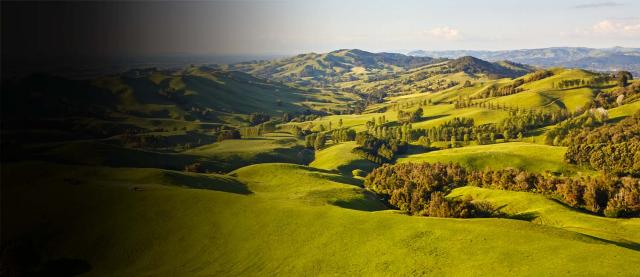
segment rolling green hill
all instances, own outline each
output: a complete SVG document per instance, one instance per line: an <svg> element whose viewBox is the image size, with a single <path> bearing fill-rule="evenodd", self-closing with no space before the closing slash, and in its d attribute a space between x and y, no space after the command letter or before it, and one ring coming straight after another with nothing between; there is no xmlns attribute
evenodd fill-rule
<svg viewBox="0 0 640 277"><path fill-rule="evenodd" d="M357 155L352 153L353 148L358 146L354 141L333 145L316 153L314 161L309 164L309 166L321 169L336 171L348 176L351 175L353 170L358 169L362 170L366 172L370 172L374 168L378 166L374 163L369 161Z"/></svg>
<svg viewBox="0 0 640 277"><path fill-rule="evenodd" d="M278 60L166 70L142 69L86 80L73 80L41 75L3 83L2 104L2 261L22 261L36 275L46 276L62 264L93 275L117 276L212 275L268 275L517 276L635 276L640 258L640 222L636 219L611 219L570 208L548 195L467 187L455 189L448 198L471 196L476 201L488 201L506 215L502 218L462 219L411 216L389 208L385 198L363 188L363 179L352 175L354 169L370 172L379 165L353 153L357 141L339 142L330 137L318 150L305 146L305 134L329 134L338 127L364 132L372 120L395 133L383 135L380 129L370 144L384 144L381 137L409 138L409 151L387 162L451 162L475 169L512 167L564 176L596 175L596 171L565 163L566 147L542 145L545 135L559 120L519 128L525 136L522 141L503 142L501 126L510 118L525 117L516 107L559 114L560 119L589 115L581 109L622 88L611 78L596 82L605 75L584 70L556 68L533 72L534 68L506 61L492 63L471 57L448 60L352 50L339 50L323 54L305 54ZM441 135L426 148L418 130L437 127L456 118L473 119L474 132L499 136L496 144L476 145L476 141L450 150ZM617 101L614 94L606 105L611 124L640 110L637 95ZM464 130L447 131L446 136L467 134L472 128L461 120ZM255 112L272 116L264 125L257 122ZM509 126L530 124L540 119L528 117ZM406 119L420 107L423 115ZM493 105L459 105L463 101ZM414 193L411 198L426 197L426 193ZM634 193L618 189L619 195Z"/></svg>
<svg viewBox="0 0 640 277"><path fill-rule="evenodd" d="M457 197L470 196L479 201L488 201L496 206L501 207L501 211L516 217L530 218L533 223L552 226L575 232L581 233L611 241L636 250L640 249L640 235L637 231L640 227L640 219L614 219L591 215L580 212L542 195L531 193L498 190L474 187L461 187L451 192L447 197Z"/></svg>
<svg viewBox="0 0 640 277"><path fill-rule="evenodd" d="M261 137L232 140L226 140L180 151L165 152L120 146L109 140L83 141L44 144L22 149L22 159L55 162L68 164L141 168L157 168L175 170L183 170L186 166L198 163L201 171L220 172L228 172L247 165L253 164L275 162L282 162L298 164L306 164L313 160L314 155L312 151L304 148L299 140L286 133L273 133Z"/></svg>
<svg viewBox="0 0 640 277"><path fill-rule="evenodd" d="M580 233L518 220L496 219L467 220L414 217L387 211L369 212L381 208L348 178L300 166L277 164L256 165L237 170L234 178L217 175L174 173L181 178L174 180L182 185L201 182L203 190L170 186L174 181L165 179L166 173L156 170L83 167L25 163L2 166L7 182L3 182L3 238L3 243L27 231L39 238L31 251L47 253L45 261L65 261L76 266L89 264L91 275L258 275L275 273L286 275L331 275L338 274L375 275L383 272L399 276L432 275L556 275L559 271L568 276L601 275L635 275L634 264L640 261L638 251ZM47 175L46 179L32 173L36 168Z"/></svg>
<svg viewBox="0 0 640 277"><path fill-rule="evenodd" d="M164 119L226 123L232 124L245 121L247 114L258 112L279 116L286 112L292 113L310 110L337 111L347 108L345 103L359 98L355 95L345 92L319 91L321 90L308 91L297 89L239 72L223 71L206 67L190 67L180 71L136 70L119 75L101 77L91 80L72 80L38 74L16 82L4 82L2 100L13 105L2 107L5 119L77 117L87 117L105 120L119 121L123 118ZM15 109L26 105L31 105L30 111Z"/></svg>
<svg viewBox="0 0 640 277"><path fill-rule="evenodd" d="M486 168L497 169L511 167L524 169L537 172L543 172L547 171L570 174L582 173L583 174L593 174L590 170L582 169L565 163L564 160L565 147L542 145L523 142L510 142L487 145L469 146L459 148L447 149L425 153L409 155L398 159L398 162L428 162L432 163L437 162L450 162L459 163L463 166L481 170Z"/></svg>
<svg viewBox="0 0 640 277"><path fill-rule="evenodd" d="M394 53L372 53L356 49L343 49L321 54L311 53L298 55L293 57L270 61L248 62L231 65L229 68L246 72L263 77L306 85L307 84L315 84L345 80L366 79L372 76L391 74L438 61L427 57L412 57Z"/></svg>

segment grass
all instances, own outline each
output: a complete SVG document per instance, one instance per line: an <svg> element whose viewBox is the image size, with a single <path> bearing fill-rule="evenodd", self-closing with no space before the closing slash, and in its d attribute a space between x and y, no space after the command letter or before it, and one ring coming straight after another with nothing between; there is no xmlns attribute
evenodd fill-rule
<svg viewBox="0 0 640 277"><path fill-rule="evenodd" d="M339 172L344 175L352 176L352 170L359 169L369 172L377 166L376 164L357 155L352 153L352 149L358 146L354 141L333 145L325 149L316 152L314 161L309 164L309 166L321 169Z"/></svg>
<svg viewBox="0 0 640 277"><path fill-rule="evenodd" d="M448 149L419 154L415 154L400 158L397 162L450 162L459 163L464 166L476 169L483 169L487 168L496 169L511 167L524 169L537 172L542 172L546 171L563 173L568 174L593 174L588 170L579 168L575 166L564 163L564 155L566 147L551 146L521 142L497 143L496 144L472 146Z"/></svg>
<svg viewBox="0 0 640 277"><path fill-rule="evenodd" d="M608 110L608 113L609 119L615 121L634 114L635 113L640 110L640 101L635 101L637 102L634 102L617 107Z"/></svg>
<svg viewBox="0 0 640 277"><path fill-rule="evenodd" d="M352 169L372 170L376 165L351 153L356 142L340 143L315 152L304 148L301 140L283 133L213 143L183 151L174 149L147 150L122 147L115 143L116 137L98 140L74 140L73 132L44 129L26 131L30 143L21 159L40 162L2 162L2 246L21 240L32 241L44 260L75 259L89 263L89 274L109 276L168 275L374 275L413 276L417 275L616 276L638 275L634 265L640 262L640 220L608 219L575 210L543 195L468 187L455 189L448 197L471 195L474 199L489 201L516 219L455 219L412 217L387 208L374 194L362 188L362 179L351 178ZM214 71L194 66L174 75L157 72L142 78L108 77L95 80L93 85L107 90L95 92L114 108L110 115L117 119L72 119L83 130L123 130L138 127L182 145L222 124L244 126L250 112L264 112L276 116L309 108L334 112L343 110L359 96L331 88L311 89L303 87L318 80L301 78L296 84L282 85L237 72ZM370 67L357 64L348 50L325 54L309 54L288 59L301 63L257 62L256 73L273 66L283 78L311 67L326 74L347 72L348 81L336 83L336 87L355 87L369 92L384 88L390 95L384 103L372 105L362 114L326 116L310 122L286 123L337 128L340 119L345 127L363 131L365 122L383 115L389 122L398 120L393 104L410 105L403 110L415 110L418 102L429 98L435 105L424 106L424 120L412 124L412 128L430 128L456 117L474 118L476 125L499 122L509 116L507 112L478 108L455 109L451 102L460 97L477 95L492 85L503 86L514 82L509 79L492 80L463 73L438 74L425 78L419 76L442 69L442 64L409 69L396 66ZM411 154L399 158L398 162L457 162L474 169L516 167L537 172L549 171L572 175L595 173L563 162L566 148L521 142L510 142ZM554 69L555 76L523 85L526 91L509 96L489 99L513 106L574 110L594 98L589 88L557 90L550 85L562 79L591 78L587 71ZM612 122L639 110L639 101L608 110ZM471 87L459 85L433 93L424 93L430 83L455 81L461 84L472 78ZM231 173L225 175L181 172L186 165L199 162L206 170ZM82 105L96 104L84 94L74 91L64 97L83 100ZM199 122L197 107L213 108L212 117ZM397 72L398 78L372 81L371 76ZM11 139L26 139L19 129L3 133ZM156 92L167 89L172 93L172 100Z"/></svg>
<svg viewBox="0 0 640 277"><path fill-rule="evenodd" d="M497 207L501 207L501 211L515 217L530 217L533 223L561 228L567 230L577 232L615 242L640 251L640 219L617 219L598 216L580 212L557 201L535 193L498 190L474 187L469 186L456 189L447 197L470 196L475 200L482 200L490 202Z"/></svg>
<svg viewBox="0 0 640 277"><path fill-rule="evenodd" d="M301 141L289 134L281 133L275 133L259 137L231 140L226 140L196 148L186 151L185 154L203 157L209 160L217 161L227 165L227 169L236 169L251 164L274 162L283 162L301 164L306 164L313 160L313 152L304 148L301 144Z"/></svg>
<svg viewBox="0 0 640 277"><path fill-rule="evenodd" d="M234 172L235 177L224 177L225 181L245 183L251 194L185 188L163 185L163 178L153 170L84 167L31 163L3 165L3 241L28 232L41 235L42 247L47 259L68 258L84 260L91 265L90 275L270 275L371 275L386 274L399 276L432 275L508 275L531 276L549 275L586 276L634 275L637 271L633 265L640 260L640 252L579 233L522 221L501 219L474 219L470 220L412 217L389 211L369 211L341 207L338 200L366 199L352 179L302 166L279 164L254 165ZM213 185L220 181L218 175L197 174ZM31 174L35 170L46 171L48 177ZM70 179L77 180L76 185L64 181ZM143 190L131 190L137 185Z"/></svg>
<svg viewBox="0 0 640 277"><path fill-rule="evenodd" d="M25 159L30 159L70 164L104 166L150 168L157 168L175 170L182 170L189 164L200 163L203 170L214 172L228 172L241 167L252 164L272 162L283 162L301 164L307 164L313 160L313 152L304 148L299 140L288 134L280 133L274 133L259 137L225 141L208 144L181 152L160 152L142 149L122 147L108 141L94 140L45 144L32 147L24 151Z"/></svg>

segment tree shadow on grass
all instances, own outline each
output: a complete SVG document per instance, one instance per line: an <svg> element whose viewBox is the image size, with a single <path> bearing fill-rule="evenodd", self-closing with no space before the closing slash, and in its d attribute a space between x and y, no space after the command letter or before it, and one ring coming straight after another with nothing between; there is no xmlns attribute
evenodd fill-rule
<svg viewBox="0 0 640 277"><path fill-rule="evenodd" d="M377 211L389 209L381 201L377 199L376 195L369 191L362 190L361 195L362 193L363 198L357 198L346 200L338 200L331 202L331 204L339 207L348 209L364 211Z"/></svg>
<svg viewBox="0 0 640 277"><path fill-rule="evenodd" d="M598 241L615 245L621 247L640 252L640 243L633 242L629 241L617 241L609 240L594 236L581 233L578 233L592 239Z"/></svg>
<svg viewBox="0 0 640 277"><path fill-rule="evenodd" d="M496 217L509 219L526 221L531 222L540 216L537 213L533 212L527 212L512 214L507 213L502 211L507 205L508 204L505 204L495 208L494 212L494 216Z"/></svg>
<svg viewBox="0 0 640 277"><path fill-rule="evenodd" d="M441 114L439 115L429 116L420 118L419 122L428 121L437 119L445 117L450 116L450 114Z"/></svg>
<svg viewBox="0 0 640 277"><path fill-rule="evenodd" d="M167 172L166 176L171 180L171 184L192 188L212 190L233 193L246 195L254 193L249 190L246 184L232 178L218 178L214 179L204 175L186 174L175 172Z"/></svg>

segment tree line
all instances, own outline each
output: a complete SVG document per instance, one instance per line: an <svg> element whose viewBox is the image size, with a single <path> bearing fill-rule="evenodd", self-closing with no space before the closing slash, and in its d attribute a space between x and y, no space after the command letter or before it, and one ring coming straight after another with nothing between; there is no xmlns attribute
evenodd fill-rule
<svg viewBox="0 0 640 277"><path fill-rule="evenodd" d="M446 195L454 189L466 185L495 189L541 193L554 197L571 206L609 217L635 217L640 216L640 179L629 177L604 176L592 177L558 177L548 174L533 173L518 169L482 170L468 170L458 164L428 163L402 163L393 165L387 164L375 169L365 177L365 187L379 194L391 205L403 211L413 215L456 217L469 217L473 215L473 207L467 207L467 213L455 213L455 207L461 203L448 203L444 204L442 196ZM477 211L485 215L492 210L485 207ZM440 206L444 206L440 209L449 211L449 213L433 213Z"/></svg>
<svg viewBox="0 0 640 277"><path fill-rule="evenodd" d="M633 115L615 124L604 125L596 128L586 127L571 130L563 139L562 144L569 146L565 155L565 160L571 164L585 165L604 172L640 176L640 110Z"/></svg>
<svg viewBox="0 0 640 277"><path fill-rule="evenodd" d="M359 146L353 149L352 152L366 159L378 164L382 164L386 162L391 162L397 154L405 152L407 147L407 143L396 138L385 138L387 139L378 138L366 132L358 132L355 137L355 141Z"/></svg>

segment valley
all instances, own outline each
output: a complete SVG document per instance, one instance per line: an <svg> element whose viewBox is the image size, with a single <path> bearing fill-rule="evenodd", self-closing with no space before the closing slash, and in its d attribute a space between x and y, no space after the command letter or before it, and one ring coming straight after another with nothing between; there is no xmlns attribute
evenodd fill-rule
<svg viewBox="0 0 640 277"><path fill-rule="evenodd" d="M640 82L629 71L603 72L561 67L542 68L511 61L487 61L472 56L432 58L344 49L325 53L309 53L280 59L229 64L188 65L180 69L145 68L87 79L73 79L41 73L2 81L2 254L19 269L44 275L82 273L111 276L164 275L395 275L636 276L640 249Z"/></svg>

